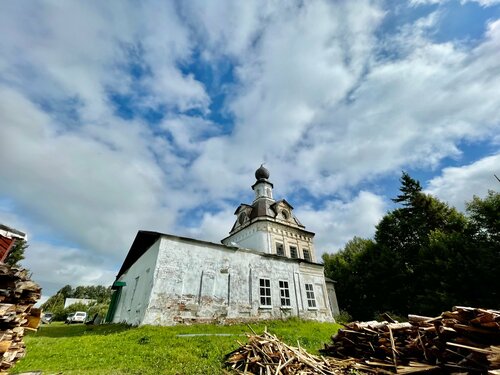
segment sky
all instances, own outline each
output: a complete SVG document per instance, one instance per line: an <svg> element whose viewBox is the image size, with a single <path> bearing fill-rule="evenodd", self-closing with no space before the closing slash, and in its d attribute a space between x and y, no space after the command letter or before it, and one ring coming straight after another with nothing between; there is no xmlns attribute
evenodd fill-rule
<svg viewBox="0 0 500 375"><path fill-rule="evenodd" d="M500 187L493 174L500 176L500 0L432 0L184 1L85 1L1 1L0 20L0 223L27 232L29 243L22 265L32 270L32 278L42 286L44 299L65 285L111 285L138 230L150 230L219 242L231 230L236 206L253 201L254 172L263 162L270 172L276 199L286 198L307 230L315 232L316 254L338 252L353 236L371 237L379 220L393 205L402 170L419 180L426 191L463 211L466 201Z"/></svg>

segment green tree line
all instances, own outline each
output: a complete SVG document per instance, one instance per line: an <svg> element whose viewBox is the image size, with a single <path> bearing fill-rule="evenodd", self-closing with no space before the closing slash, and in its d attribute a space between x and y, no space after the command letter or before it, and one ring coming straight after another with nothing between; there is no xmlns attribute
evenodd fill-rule
<svg viewBox="0 0 500 375"><path fill-rule="evenodd" d="M340 307L356 319L371 319L384 312L405 316L410 313L434 316L457 305L492 308L500 308L500 194L491 190L484 199L476 197L466 204L465 214L430 195L423 193L420 183L404 172L401 178L400 194L392 200L401 206L389 212L377 224L374 239L352 238L339 253L323 255L326 275L337 281L336 290Z"/></svg>
<svg viewBox="0 0 500 375"><path fill-rule="evenodd" d="M54 295L49 298L41 307L43 311L54 313L54 320L58 320L61 321L66 319L67 315L76 311L86 311L91 318L96 313L103 317L105 316L110 302L112 292L111 288L99 285L95 286L78 286L74 288L69 285L67 285L62 288ZM97 301L89 305L79 303L71 305L64 309L64 305L66 298L92 299Z"/></svg>

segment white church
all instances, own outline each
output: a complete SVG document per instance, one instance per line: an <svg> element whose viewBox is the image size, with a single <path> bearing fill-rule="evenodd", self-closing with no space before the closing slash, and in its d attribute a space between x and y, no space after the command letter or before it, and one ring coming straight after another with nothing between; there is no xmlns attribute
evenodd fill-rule
<svg viewBox="0 0 500 375"><path fill-rule="evenodd" d="M262 166L255 173L256 181L252 187L255 193L253 204L242 204L235 210L236 220L228 236L219 244L201 240L148 231L139 231L126 257L113 285L114 292L106 320L110 322L123 322L133 325L173 325L181 323L212 322L226 323L292 317L322 321L333 321L333 315L339 313L333 282L325 278L323 265L317 263L313 241L314 233L307 231L304 226L293 214L293 208L285 199L277 201L273 199L273 185L269 180L269 171Z"/></svg>

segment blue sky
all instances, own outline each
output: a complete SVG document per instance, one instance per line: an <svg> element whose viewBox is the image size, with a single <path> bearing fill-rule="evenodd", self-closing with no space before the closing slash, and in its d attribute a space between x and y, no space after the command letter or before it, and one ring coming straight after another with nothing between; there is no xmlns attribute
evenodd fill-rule
<svg viewBox="0 0 500 375"><path fill-rule="evenodd" d="M30 245L24 262L48 297L64 285L111 284L138 229L146 229L218 241L227 235L232 225L234 210L240 202L251 203L255 169L265 161L275 187L275 198L287 198L308 230L316 232L316 253L335 252L354 236L372 237L377 222L392 206L402 169L419 179L426 190L463 211L465 201L499 187L492 174L500 174L500 0L327 1L196 1L42 1L4 2L0 14L0 159L3 165L0 189L0 222L28 233Z"/></svg>

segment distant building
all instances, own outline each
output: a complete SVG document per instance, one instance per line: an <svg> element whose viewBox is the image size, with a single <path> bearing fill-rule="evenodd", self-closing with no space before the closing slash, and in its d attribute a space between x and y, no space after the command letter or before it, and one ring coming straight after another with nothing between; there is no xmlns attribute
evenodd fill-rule
<svg viewBox="0 0 500 375"><path fill-rule="evenodd" d="M19 230L14 229L0 223L0 262L4 262L10 252L14 247L17 241L23 240L27 240L27 235Z"/></svg>
<svg viewBox="0 0 500 375"><path fill-rule="evenodd" d="M75 304L80 304L89 305L93 303L98 302L94 299L87 299L71 298L67 298L65 299L64 308L66 308Z"/></svg>
<svg viewBox="0 0 500 375"><path fill-rule="evenodd" d="M256 194L252 204L242 204L234 211L237 217L228 237L224 238L221 244L155 232L139 231L113 284L115 290L106 321L123 322L135 325L147 324L162 325L190 322L224 322L292 317L292 316L321 321L333 321L332 308L338 313L333 281L324 279L324 266L316 262L313 240L314 233L307 231L293 213L293 207L285 200L274 201L273 196L273 184L268 180L269 172L262 165L255 173L256 181L252 188Z"/></svg>

